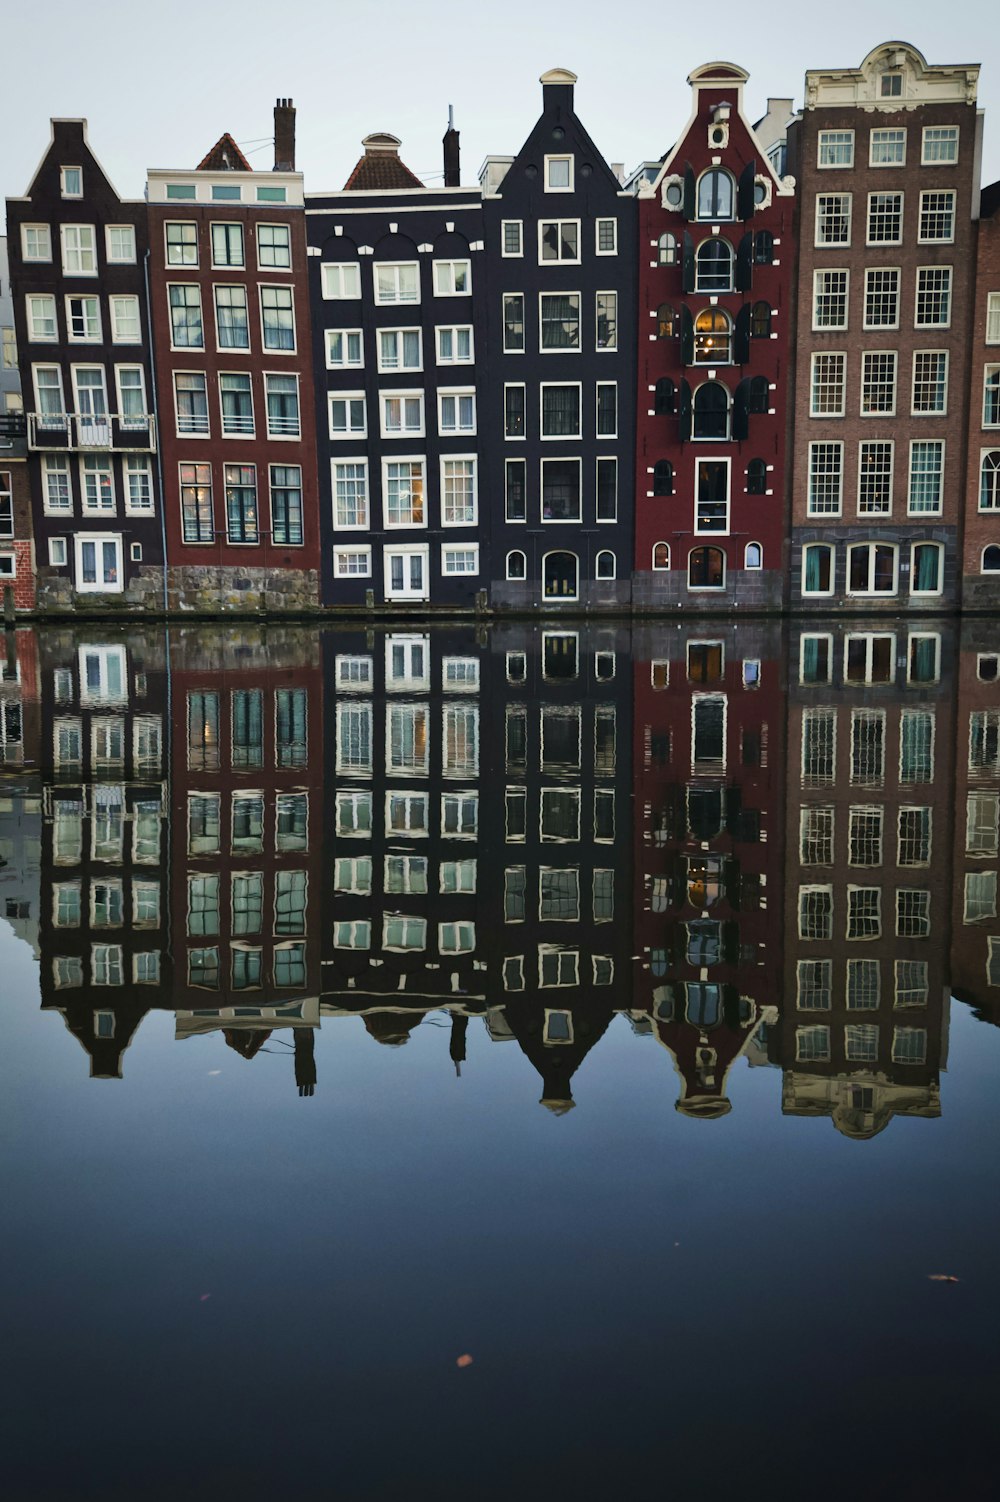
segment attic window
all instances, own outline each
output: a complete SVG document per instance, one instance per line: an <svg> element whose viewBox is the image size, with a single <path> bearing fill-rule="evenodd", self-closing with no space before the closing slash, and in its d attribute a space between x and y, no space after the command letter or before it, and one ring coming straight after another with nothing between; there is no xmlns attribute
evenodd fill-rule
<svg viewBox="0 0 1000 1502"><path fill-rule="evenodd" d="M257 186L257 202L285 203L287 198L287 189L283 186Z"/></svg>
<svg viewBox="0 0 1000 1502"><path fill-rule="evenodd" d="M571 192L573 188L573 156L545 156L545 190L551 192Z"/></svg>
<svg viewBox="0 0 1000 1502"><path fill-rule="evenodd" d="M901 97L903 91L902 87L903 81L901 73L886 73L881 76L880 83L880 97L885 98Z"/></svg>
<svg viewBox="0 0 1000 1502"><path fill-rule="evenodd" d="M63 198L79 198L83 197L82 180L82 168L75 166L63 166L60 170L61 194Z"/></svg>
<svg viewBox="0 0 1000 1502"><path fill-rule="evenodd" d="M240 184L227 184L225 185L213 185L211 197L215 201L240 201L242 196Z"/></svg>
<svg viewBox="0 0 1000 1502"><path fill-rule="evenodd" d="M196 198L196 187L192 184L167 183L166 188L166 196L168 200L180 200L191 201Z"/></svg>

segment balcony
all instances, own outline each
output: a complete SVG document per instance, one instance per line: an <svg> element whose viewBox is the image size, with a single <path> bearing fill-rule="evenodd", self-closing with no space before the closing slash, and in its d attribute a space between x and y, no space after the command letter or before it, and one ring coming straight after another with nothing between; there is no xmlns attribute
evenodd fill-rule
<svg viewBox="0 0 1000 1502"><path fill-rule="evenodd" d="M156 420L153 414L91 416L62 413L57 414L29 413L27 417L28 447L33 451L78 452L110 451L131 452L156 452Z"/></svg>
<svg viewBox="0 0 1000 1502"><path fill-rule="evenodd" d="M0 412L0 457L23 457L26 452L26 437L27 427L25 415L22 411Z"/></svg>

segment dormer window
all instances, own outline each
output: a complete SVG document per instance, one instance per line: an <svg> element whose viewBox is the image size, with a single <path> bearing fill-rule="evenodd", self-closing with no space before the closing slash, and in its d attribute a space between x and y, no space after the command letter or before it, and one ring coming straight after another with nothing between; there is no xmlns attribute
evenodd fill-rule
<svg viewBox="0 0 1000 1502"><path fill-rule="evenodd" d="M719 221L732 219L734 212L734 181L730 173L722 169L711 169L703 174L698 182L697 195L697 217L701 220Z"/></svg>
<svg viewBox="0 0 1000 1502"><path fill-rule="evenodd" d="M545 156L545 190L549 192L573 192L573 157L569 155Z"/></svg>
<svg viewBox="0 0 1000 1502"><path fill-rule="evenodd" d="M83 197L82 180L82 168L77 166L63 166L60 170L61 196L65 198L79 198Z"/></svg>
<svg viewBox="0 0 1000 1502"><path fill-rule="evenodd" d="M902 97L903 87L902 73L883 73L880 80L880 97L885 98L893 98Z"/></svg>

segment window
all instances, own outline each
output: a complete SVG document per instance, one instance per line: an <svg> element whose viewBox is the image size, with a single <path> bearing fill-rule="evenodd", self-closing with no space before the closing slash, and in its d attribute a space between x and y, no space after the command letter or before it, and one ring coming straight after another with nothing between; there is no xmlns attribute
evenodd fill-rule
<svg viewBox="0 0 1000 1502"><path fill-rule="evenodd" d="M820 941L833 939L833 896L831 887L815 886L800 886L798 896L798 926L799 938L805 941Z"/></svg>
<svg viewBox="0 0 1000 1502"><path fill-rule="evenodd" d="M581 481L581 460L543 459L541 465L542 521L559 522L578 522L582 520Z"/></svg>
<svg viewBox="0 0 1000 1502"><path fill-rule="evenodd" d="M800 815L800 865L832 865L834 848L834 811L831 807L813 805L802 809Z"/></svg>
<svg viewBox="0 0 1000 1502"><path fill-rule="evenodd" d="M274 287L262 286L260 290L263 343L264 349L275 351L295 351L295 331L292 289L288 287Z"/></svg>
<svg viewBox="0 0 1000 1502"><path fill-rule="evenodd" d="M273 225L259 224L257 228L257 245L258 265L262 268L291 269L290 227L285 225Z"/></svg>
<svg viewBox="0 0 1000 1502"><path fill-rule="evenodd" d="M538 963L539 985L543 987L579 986L579 951L560 949L554 946L540 945ZM561 1041L572 1041L565 1038L565 1027L560 1029L555 1019L558 1014L547 1013L550 1028L558 1029L554 1035Z"/></svg>
<svg viewBox="0 0 1000 1502"><path fill-rule="evenodd" d="M204 348L204 337L200 288L193 284L171 284L168 289L172 348Z"/></svg>
<svg viewBox="0 0 1000 1502"><path fill-rule="evenodd" d="M903 193L869 193L868 198L867 243L871 245L888 244L899 244L902 240Z"/></svg>
<svg viewBox="0 0 1000 1502"><path fill-rule="evenodd" d="M81 462L81 486L82 508L85 513L114 512L116 506L112 466L110 456L98 455L85 455Z"/></svg>
<svg viewBox="0 0 1000 1502"><path fill-rule="evenodd" d="M880 97L885 98L897 98L903 95L903 78L901 73L883 73L880 78Z"/></svg>
<svg viewBox="0 0 1000 1502"><path fill-rule="evenodd" d="M441 833L445 836L457 838L475 838L478 833L478 793L446 793L442 795L441 812Z"/></svg>
<svg viewBox="0 0 1000 1502"><path fill-rule="evenodd" d="M795 1041L795 1057L797 1062L828 1062L831 1056L830 1049L830 1028L825 1024L796 1028Z"/></svg>
<svg viewBox="0 0 1000 1502"><path fill-rule="evenodd" d="M350 549L339 548L334 550L334 573L339 578L362 577L371 577L371 550L369 546Z"/></svg>
<svg viewBox="0 0 1000 1502"><path fill-rule="evenodd" d="M851 807L849 814L848 858L850 866L880 866L883 860L883 809L877 807Z"/></svg>
<svg viewBox="0 0 1000 1502"><path fill-rule="evenodd" d="M32 367L38 409L41 420L49 419L55 426L64 427L64 401L61 372L59 366L44 366L36 365Z"/></svg>
<svg viewBox="0 0 1000 1502"><path fill-rule="evenodd" d="M822 168L848 168L854 165L854 130L819 130L818 135L818 166Z"/></svg>
<svg viewBox="0 0 1000 1502"><path fill-rule="evenodd" d="M242 543L257 544L260 540L257 501L256 468L252 465L226 464L224 469L227 527L227 536L230 543Z"/></svg>
<svg viewBox="0 0 1000 1502"><path fill-rule="evenodd" d="M721 589L725 587L725 560L721 549L710 547L700 547L690 551L688 565L688 589Z"/></svg>
<svg viewBox="0 0 1000 1502"><path fill-rule="evenodd" d="M730 468L728 460L696 460L696 502L695 533L714 532L729 532L729 476Z"/></svg>
<svg viewBox="0 0 1000 1502"><path fill-rule="evenodd" d="M832 998L832 962L828 960L798 960L797 965L797 996L796 1005L798 1010L830 1010Z"/></svg>
<svg viewBox="0 0 1000 1502"><path fill-rule="evenodd" d="M724 292L732 290L734 274L734 259L732 247L725 239L714 238L702 242L697 249L695 263L695 289L700 292Z"/></svg>
<svg viewBox="0 0 1000 1502"><path fill-rule="evenodd" d="M420 460L405 460L401 461L383 461L383 485L385 516L385 526L390 527L403 527L424 526L426 522L424 508L424 462Z"/></svg>
<svg viewBox="0 0 1000 1502"><path fill-rule="evenodd" d="M868 329L877 328L899 328L899 291L900 273L897 268L868 268L865 275L864 327Z"/></svg>
<svg viewBox="0 0 1000 1502"><path fill-rule="evenodd" d="M545 190L551 192L563 191L568 192L573 190L574 180L574 159L572 155L563 155L559 156L546 156L544 160L544 176Z"/></svg>
<svg viewBox="0 0 1000 1502"><path fill-rule="evenodd" d="M959 126L929 126L922 129L921 165L933 165L941 163L954 163L958 160Z"/></svg>
<svg viewBox="0 0 1000 1502"><path fill-rule="evenodd" d="M461 364L472 363L474 358L473 347L473 330L471 326L438 326L436 330L437 350L437 363L442 364Z"/></svg>
<svg viewBox="0 0 1000 1502"><path fill-rule="evenodd" d="M898 549L888 544L857 544L848 547L848 593L854 595L895 594L897 586Z"/></svg>
<svg viewBox="0 0 1000 1502"><path fill-rule="evenodd" d="M100 301L98 297L68 296L66 300L66 313L67 335L70 341L100 342L102 337L100 309ZM123 301L135 302L135 299L127 299Z"/></svg>
<svg viewBox="0 0 1000 1502"><path fill-rule="evenodd" d="M476 525L477 520L476 461L474 457L441 459L441 488L442 526Z"/></svg>
<svg viewBox="0 0 1000 1502"><path fill-rule="evenodd" d="M503 257L519 257L523 255L523 225L521 220L507 220L501 222L501 253Z"/></svg>
<svg viewBox="0 0 1000 1502"><path fill-rule="evenodd" d="M525 386L521 384L505 384L504 389L505 415L505 438L525 438Z"/></svg>
<svg viewBox="0 0 1000 1502"><path fill-rule="evenodd" d="M660 496L672 495L674 491L674 475L672 462L668 460L658 460L654 466L653 475L653 496Z"/></svg>
<svg viewBox="0 0 1000 1502"><path fill-rule="evenodd" d="M617 518L618 462L614 457L597 458L596 465L596 521L601 522L614 522Z"/></svg>
<svg viewBox="0 0 1000 1502"><path fill-rule="evenodd" d="M246 288L242 286L225 286L215 285L214 292L218 348L223 349L250 349L250 338Z"/></svg>
<svg viewBox="0 0 1000 1502"><path fill-rule="evenodd" d="M476 430L476 412L474 387L460 390L450 391L439 389L438 396L438 419L439 433L443 436L458 434L474 434Z"/></svg>
<svg viewBox="0 0 1000 1502"><path fill-rule="evenodd" d="M812 355L810 416L843 416L845 409L846 353L816 353Z"/></svg>
<svg viewBox="0 0 1000 1502"><path fill-rule="evenodd" d="M986 366L984 372L984 390L982 427L1000 427L1000 366Z"/></svg>
<svg viewBox="0 0 1000 1502"><path fill-rule="evenodd" d="M379 329L378 334L378 371L410 370L417 371L422 370L422 341L420 329Z"/></svg>
<svg viewBox="0 0 1000 1502"><path fill-rule="evenodd" d="M750 322L750 337L756 339L770 338L772 312L770 304L761 300L752 304Z"/></svg>
<svg viewBox="0 0 1000 1502"><path fill-rule="evenodd" d="M858 515L887 515L891 513L893 465L893 442L879 441L862 441L859 446L858 471Z"/></svg>
<svg viewBox="0 0 1000 1502"><path fill-rule="evenodd" d="M369 895L372 889L372 860L370 856L363 857L339 857L334 862L334 890ZM389 865L393 858L386 857L386 891L408 890L408 888L390 886L389 873ZM405 865L406 858L396 858L399 865Z"/></svg>
<svg viewBox="0 0 1000 1502"><path fill-rule="evenodd" d="M331 438L345 437L349 436L364 437L367 433L365 396L363 392L338 393L329 394L329 421Z"/></svg>
<svg viewBox="0 0 1000 1502"><path fill-rule="evenodd" d="M507 460L505 466L505 517L508 522L522 522L526 520L526 464L524 460Z"/></svg>
<svg viewBox="0 0 1000 1502"><path fill-rule="evenodd" d="M847 925L846 938L854 940L866 940L879 938L881 934L881 889L876 887L857 887L849 886L847 890Z"/></svg>
<svg viewBox="0 0 1000 1502"><path fill-rule="evenodd" d="M843 445L839 443L809 443L809 456L808 512L809 516L820 515L837 515L841 514L843 471Z"/></svg>
<svg viewBox="0 0 1000 1502"><path fill-rule="evenodd" d="M950 323L952 276L952 267L920 267L917 271L915 326L949 327Z"/></svg>
<svg viewBox="0 0 1000 1502"><path fill-rule="evenodd" d="M119 411L124 429L136 428L142 430L146 429L146 407L143 370L141 366L116 365L115 370Z"/></svg>
<svg viewBox="0 0 1000 1502"><path fill-rule="evenodd" d="M598 382L596 388L596 433L598 437L617 437L618 423L617 382Z"/></svg>
<svg viewBox="0 0 1000 1502"><path fill-rule="evenodd" d="M207 435L210 429L207 400L206 376L202 373L186 372L174 372L175 407L177 431L179 435ZM225 410L225 401L223 397L223 410Z"/></svg>
<svg viewBox="0 0 1000 1502"><path fill-rule="evenodd" d="M896 397L896 374L897 356L895 351L875 351L862 354L862 384L860 412L862 416L894 414Z"/></svg>
<svg viewBox="0 0 1000 1502"><path fill-rule="evenodd" d="M322 296L328 300L355 300L361 298L360 265L353 263L326 263L321 266ZM394 300L386 297L385 301Z"/></svg>
<svg viewBox="0 0 1000 1502"><path fill-rule="evenodd" d="M471 296L471 262L467 260L443 260L433 262L435 296Z"/></svg>
<svg viewBox="0 0 1000 1502"><path fill-rule="evenodd" d="M417 304L420 300L419 266L415 263L375 263L374 271L375 300L377 304Z"/></svg>
<svg viewBox="0 0 1000 1502"><path fill-rule="evenodd" d="M279 545L300 545L304 542L302 491L302 471L299 465L271 465L269 473L271 504L272 542Z"/></svg>
<svg viewBox="0 0 1000 1502"><path fill-rule="evenodd" d="M167 222L165 226L166 248L166 261L168 265L198 266L197 226L193 223L181 222Z"/></svg>
<svg viewBox="0 0 1000 1502"><path fill-rule="evenodd" d="M732 326L729 317L723 310L713 308L699 312L694 325L694 364L718 365L731 363Z"/></svg>
<svg viewBox="0 0 1000 1502"><path fill-rule="evenodd" d="M547 600L559 600L568 601L577 599L579 590L579 562L576 555L568 552L557 551L546 554L543 559L543 597Z"/></svg>
<svg viewBox="0 0 1000 1502"><path fill-rule="evenodd" d="M347 920L334 923L334 946L338 948L345 948L369 950L371 941L371 925L370 920Z"/></svg>
<svg viewBox="0 0 1000 1502"><path fill-rule="evenodd" d="M703 174L698 181L696 198L697 218L701 220L720 221L733 219L735 206L735 183L731 175L723 169L713 168Z"/></svg>
<svg viewBox="0 0 1000 1502"><path fill-rule="evenodd" d="M468 544L462 547L442 545L442 575L449 576L462 574L474 575L479 573L479 551L478 544Z"/></svg>
<svg viewBox="0 0 1000 1502"><path fill-rule="evenodd" d="M913 359L912 410L914 414L945 415L947 411L948 351L915 351Z"/></svg>
<svg viewBox="0 0 1000 1502"><path fill-rule="evenodd" d="M275 375L269 374L264 376L267 417L268 438L300 438L300 427L298 377L293 375Z"/></svg>
<svg viewBox="0 0 1000 1502"><path fill-rule="evenodd" d="M956 195L954 190L932 190L920 194L918 243L948 243L953 242L956 206Z"/></svg>
<svg viewBox="0 0 1000 1502"><path fill-rule="evenodd" d="M307 760L307 692L301 689L280 689L275 692L276 747L276 763L278 767L305 767Z"/></svg>
<svg viewBox="0 0 1000 1502"><path fill-rule="evenodd" d="M801 743L802 760L801 765L803 784L807 786L821 786L835 782L836 710L826 709L808 709L803 712Z"/></svg>
<svg viewBox="0 0 1000 1502"><path fill-rule="evenodd" d="M876 959L861 958L847 960L846 991L847 1007L851 1010L876 1010L879 1006L881 998L881 981L880 962ZM855 1024L848 1027L848 1032L857 1032L860 1026ZM860 1057L851 1053L849 1047L847 1057Z"/></svg>
<svg viewBox="0 0 1000 1502"><path fill-rule="evenodd" d="M580 225L578 220L544 220L539 222L539 262L543 264L554 262L566 264L580 263L579 237Z"/></svg>
<svg viewBox="0 0 1000 1502"><path fill-rule="evenodd" d="M56 301L53 295L29 295L26 299L27 321L27 334L29 342L56 342L58 335L56 316Z"/></svg>
<svg viewBox="0 0 1000 1502"><path fill-rule="evenodd" d="M231 374L223 373L218 376L223 434L229 436L254 434L254 420L250 374Z"/></svg>
<svg viewBox="0 0 1000 1502"><path fill-rule="evenodd" d="M660 236L656 244L657 254L657 261L659 265L676 265L678 260L678 242L674 235L666 233Z"/></svg>
<svg viewBox="0 0 1000 1502"><path fill-rule="evenodd" d="M542 383L540 389L541 411L541 437L546 438L579 438L581 434L581 389L579 384L561 385Z"/></svg>
<svg viewBox="0 0 1000 1502"><path fill-rule="evenodd" d="M910 515L921 514L935 515L941 513L944 448L944 440L913 440L910 445L910 459L907 508Z"/></svg>
<svg viewBox="0 0 1000 1502"><path fill-rule="evenodd" d="M987 297L986 344L1000 344L1000 292L990 292Z"/></svg>
<svg viewBox="0 0 1000 1502"><path fill-rule="evenodd" d="M902 710L900 721L900 781L904 783L931 783L934 773L934 736L935 724L933 712L924 710Z"/></svg>
<svg viewBox="0 0 1000 1502"><path fill-rule="evenodd" d="M943 546L936 543L921 542L912 544L911 560L910 591L912 595L921 594L940 594L943 586Z"/></svg>
<svg viewBox="0 0 1000 1502"><path fill-rule="evenodd" d="M371 792L338 791L335 795L336 832L338 836L368 837L371 833L372 797Z"/></svg>
<svg viewBox="0 0 1000 1502"><path fill-rule="evenodd" d="M180 489L183 537L184 543L212 543L215 537L212 498L212 477L211 464L180 464Z"/></svg>
<svg viewBox="0 0 1000 1502"><path fill-rule="evenodd" d="M902 937L922 938L930 935L930 892L925 890L899 889L896 893L896 935Z"/></svg>
<svg viewBox="0 0 1000 1502"><path fill-rule="evenodd" d="M511 580L524 580L526 576L526 558L523 552L516 550L508 553L506 561L506 579Z"/></svg>
<svg viewBox="0 0 1000 1502"><path fill-rule="evenodd" d="M695 390L693 405L693 433L696 438L715 439L726 439L729 435L729 393L726 387L716 382L706 382Z"/></svg>
<svg viewBox="0 0 1000 1502"><path fill-rule="evenodd" d="M245 263L243 227L237 223L212 223L211 229L212 266L217 267L243 267Z"/></svg>
<svg viewBox="0 0 1000 1502"><path fill-rule="evenodd" d="M870 133L869 166L901 166L905 164L906 150L906 128L893 128L872 129Z"/></svg>
<svg viewBox="0 0 1000 1502"><path fill-rule="evenodd" d="M894 1004L896 1008L919 1006L926 1006L928 997L928 966L926 961L916 960L896 960L894 966L895 995Z"/></svg>
<svg viewBox="0 0 1000 1502"><path fill-rule="evenodd" d="M63 272L67 275L97 275L95 232L94 227L89 225L62 225L61 230Z"/></svg>
<svg viewBox="0 0 1000 1502"><path fill-rule="evenodd" d="M52 262L51 233L48 225L21 225L22 259L27 262Z"/></svg>
<svg viewBox="0 0 1000 1502"><path fill-rule="evenodd" d="M580 346L580 295L576 293L542 293L539 298L540 310L540 347L541 351L556 350L578 350Z"/></svg>
<svg viewBox="0 0 1000 1502"><path fill-rule="evenodd" d="M749 570L761 570L763 566L763 549L759 543L752 542L745 545L744 556L744 567Z"/></svg>
<svg viewBox="0 0 1000 1502"><path fill-rule="evenodd" d="M616 575L616 561L615 556L611 551L603 550L598 553L596 558L595 577L599 579L614 579Z"/></svg>
<svg viewBox="0 0 1000 1502"><path fill-rule="evenodd" d="M815 244L819 246L839 245L848 246L851 242L851 221L852 195L848 193L818 194L816 201Z"/></svg>
<svg viewBox="0 0 1000 1502"><path fill-rule="evenodd" d="M600 256L617 254L617 220L613 218L599 218L596 223L596 254Z"/></svg>
<svg viewBox="0 0 1000 1502"><path fill-rule="evenodd" d="M966 855L990 857L997 855L1000 838L1000 794L988 792L976 792L967 794L965 851Z"/></svg>
<svg viewBox="0 0 1000 1502"><path fill-rule="evenodd" d="M121 556L121 537L77 536L75 542L76 568L76 586L79 591L121 592L122 587Z"/></svg>
<svg viewBox="0 0 1000 1502"><path fill-rule="evenodd" d="M931 861L931 830L932 810L928 807L904 807L899 810L898 821L897 864L901 866L927 866Z"/></svg>

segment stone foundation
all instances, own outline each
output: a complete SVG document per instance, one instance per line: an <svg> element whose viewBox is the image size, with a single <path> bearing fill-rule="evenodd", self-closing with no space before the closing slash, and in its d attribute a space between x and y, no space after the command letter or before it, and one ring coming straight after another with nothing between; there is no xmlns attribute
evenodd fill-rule
<svg viewBox="0 0 1000 1502"><path fill-rule="evenodd" d="M320 578L318 570L304 570L185 565L168 568L168 597L170 614L228 615L273 615L318 613L320 608Z"/></svg>

